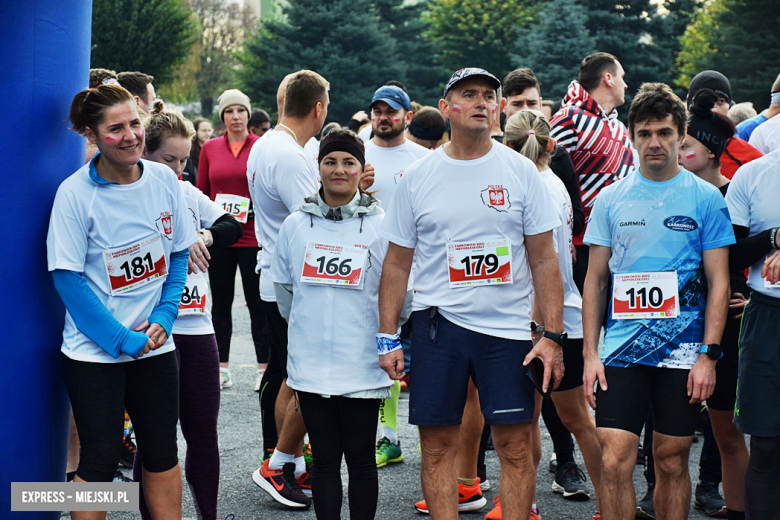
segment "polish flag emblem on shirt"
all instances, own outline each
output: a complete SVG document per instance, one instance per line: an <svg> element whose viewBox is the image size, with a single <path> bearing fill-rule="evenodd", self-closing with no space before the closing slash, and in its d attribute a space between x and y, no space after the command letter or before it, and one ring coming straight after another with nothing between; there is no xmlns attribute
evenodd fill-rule
<svg viewBox="0 0 780 520"><path fill-rule="evenodd" d="M159 232L161 226L165 236L170 239L170 235L172 234L172 216L170 212L164 211L166 212L161 212L160 217L157 221L158 223L156 226Z"/></svg>
<svg viewBox="0 0 780 520"><path fill-rule="evenodd" d="M487 189L481 191L481 197L484 204L498 211L507 211L511 205L509 198L508 190L507 190L500 185L489 185Z"/></svg>

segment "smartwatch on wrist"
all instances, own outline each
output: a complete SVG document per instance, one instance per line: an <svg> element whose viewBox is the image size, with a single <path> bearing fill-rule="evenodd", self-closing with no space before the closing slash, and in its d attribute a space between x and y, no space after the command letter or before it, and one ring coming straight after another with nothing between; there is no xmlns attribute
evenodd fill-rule
<svg viewBox="0 0 780 520"><path fill-rule="evenodd" d="M532 320L530 323L530 328L532 333L543 333L545 330L545 326L541 325L536 322Z"/></svg>
<svg viewBox="0 0 780 520"><path fill-rule="evenodd" d="M723 357L722 347L718 344L712 344L704 345L704 343L701 347L700 352L706 354L710 359L717 360Z"/></svg>
<svg viewBox="0 0 780 520"><path fill-rule="evenodd" d="M548 331L544 331L543 337L549 339L556 342L562 347L566 344L568 336L567 332L563 331L562 333L555 333Z"/></svg>

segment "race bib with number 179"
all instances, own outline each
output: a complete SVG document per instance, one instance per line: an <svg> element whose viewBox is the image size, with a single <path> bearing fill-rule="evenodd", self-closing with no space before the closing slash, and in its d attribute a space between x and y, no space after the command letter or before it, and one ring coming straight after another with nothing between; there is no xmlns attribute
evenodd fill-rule
<svg viewBox="0 0 780 520"><path fill-rule="evenodd" d="M447 248L448 269L449 277L449 288L455 288L485 285L513 284L511 261L512 263L511 245L508 239L491 240L457 243L448 241Z"/></svg>

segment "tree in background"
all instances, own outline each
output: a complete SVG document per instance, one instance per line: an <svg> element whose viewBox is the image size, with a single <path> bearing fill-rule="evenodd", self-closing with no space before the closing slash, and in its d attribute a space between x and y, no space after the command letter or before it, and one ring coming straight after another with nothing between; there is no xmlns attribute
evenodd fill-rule
<svg viewBox="0 0 780 520"><path fill-rule="evenodd" d="M674 84L686 92L693 77L705 68L707 57L718 50L710 47L715 38L715 33L719 30L715 16L723 7L723 2L719 0L712 0L707 2L698 10L680 38L680 51L677 58L678 75Z"/></svg>
<svg viewBox="0 0 780 520"><path fill-rule="evenodd" d="M585 8L575 0L552 0L546 4L539 16L539 20L526 30L519 33L516 54L511 57L515 67L530 67L541 83L543 98L557 100L563 98L571 81L578 78L580 65L583 57L596 51L595 40L588 32L586 27L587 15Z"/></svg>
<svg viewBox="0 0 780 520"><path fill-rule="evenodd" d="M91 68L105 68L120 71L138 71L155 76L155 83L163 84L171 80L177 67L186 61L194 40L194 28L189 12L180 0L94 0L92 13Z"/></svg>
<svg viewBox="0 0 780 520"><path fill-rule="evenodd" d="M437 59L444 67L448 74L465 67L481 67L500 78L509 72L512 66L510 57L515 51L516 32L531 23L537 9L530 0L433 0L423 14L423 19L430 23L430 27L425 34L426 38L437 46L439 52Z"/></svg>
<svg viewBox="0 0 780 520"><path fill-rule="evenodd" d="M315 0L297 0L281 10L283 15L261 20L258 32L246 43L239 57L243 67L239 72L245 92L256 103L272 112L276 104L276 92L279 84L286 74L302 69L315 70L331 83L328 120L346 123L356 111L367 108L374 91L386 81L403 77L403 69L400 64L406 57L399 55L395 42L372 2L365 0L333 0L326 2Z"/></svg>
<svg viewBox="0 0 780 520"><path fill-rule="evenodd" d="M733 97L737 102L750 101L759 110L769 105L769 93L780 68L780 12L776 0L722 0L722 5L712 11L712 23L717 29L710 32L709 47L699 46L700 60L693 59L686 63L690 77L703 70L718 70L730 79Z"/></svg>
<svg viewBox="0 0 780 520"><path fill-rule="evenodd" d="M435 61L437 50L436 46L425 38L424 34L431 24L423 20L421 15L427 9L429 2L425 1L409 4L401 0L375 0L375 5L382 22L395 42L398 62L402 69L402 77L398 79L406 86L411 99L423 105L436 106L441 96L444 84L449 75L445 69Z"/></svg>
<svg viewBox="0 0 780 520"><path fill-rule="evenodd" d="M213 111L214 101L226 88L234 88L236 79L235 70L238 64L235 54L241 50L246 34L251 31L255 23L254 15L248 5L242 9L238 3L224 0L192 0L192 8L198 19L201 27L200 35L197 44L198 50L199 67L195 75L197 83L197 92L201 102L201 108L203 116L210 117Z"/></svg>

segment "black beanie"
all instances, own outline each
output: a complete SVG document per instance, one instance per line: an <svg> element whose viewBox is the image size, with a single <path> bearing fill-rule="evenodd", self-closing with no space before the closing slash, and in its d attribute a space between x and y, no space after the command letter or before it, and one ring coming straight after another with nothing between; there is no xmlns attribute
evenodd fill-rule
<svg viewBox="0 0 780 520"><path fill-rule="evenodd" d="M734 124L727 118L712 111L718 98L716 93L708 89L703 89L698 92L692 101L690 108L691 115L688 120L687 134L693 137L700 142L713 153L718 161L729 140L735 133Z"/></svg>

